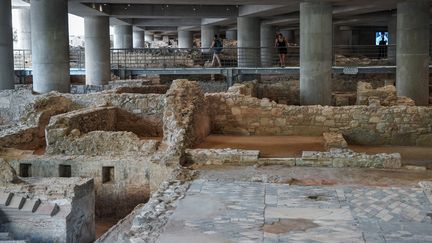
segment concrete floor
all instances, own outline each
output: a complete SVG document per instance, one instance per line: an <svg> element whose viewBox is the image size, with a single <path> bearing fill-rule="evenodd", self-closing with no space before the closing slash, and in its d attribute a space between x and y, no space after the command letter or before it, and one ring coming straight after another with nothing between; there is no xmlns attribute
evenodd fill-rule
<svg viewBox="0 0 432 243"><path fill-rule="evenodd" d="M282 242L432 242L432 201L432 197L416 185L419 180L432 179L432 172L415 172L403 170L376 170L317 168L292 168L280 166L250 167L205 166L197 168L201 176L193 182L186 195L178 204L165 229L156 242L162 243L223 242L263 242L267 243ZM297 183L289 184L281 182L275 183L251 182L256 176L295 176ZM317 181L322 180L333 181L332 186L314 185L305 179L314 177Z"/></svg>
<svg viewBox="0 0 432 243"><path fill-rule="evenodd" d="M300 157L303 151L325 151L322 137L312 136L241 136L219 135L209 135L202 144L198 145L197 148L230 148L245 149L260 150L260 157L271 157L275 158L286 157ZM400 153L404 164L425 166L432 169L432 149L428 147L400 146L376 146L354 145L350 145L349 148L357 152L364 152L369 154L384 153Z"/></svg>

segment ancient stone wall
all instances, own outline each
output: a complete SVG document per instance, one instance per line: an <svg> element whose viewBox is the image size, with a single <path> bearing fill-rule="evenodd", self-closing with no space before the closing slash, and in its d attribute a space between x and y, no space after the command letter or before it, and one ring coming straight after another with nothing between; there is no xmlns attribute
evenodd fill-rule
<svg viewBox="0 0 432 243"><path fill-rule="evenodd" d="M78 106L67 99L55 93L50 93L43 96L39 96L31 103L26 104L24 111L25 111L21 118L21 121L14 125L11 125L5 128L0 131L0 147L10 147L24 149L36 149L43 146L45 141L44 130L50 119L53 115L64 113L78 108Z"/></svg>
<svg viewBox="0 0 432 243"><path fill-rule="evenodd" d="M0 92L0 126L3 125L17 123L24 114L25 116L26 106L31 103L35 100L36 96L32 95L31 91L26 89L17 89L15 90L6 90Z"/></svg>
<svg viewBox="0 0 432 243"><path fill-rule="evenodd" d="M0 210L5 220L2 225L2 231L10 232L14 237L15 240L29 240L32 242L93 242L95 239L94 208L95 199L94 196L94 185L92 179L74 178L21 178L21 182L16 184L9 184L5 187L0 187Z"/></svg>
<svg viewBox="0 0 432 243"><path fill-rule="evenodd" d="M31 175L35 177L57 177L62 176L61 169L65 166L70 166L71 177L88 177L94 179L96 201L95 208L96 216L100 217L109 216L121 218L128 214L136 205L147 202L151 191L156 190L162 182L166 180L170 175L173 169L156 163L152 163L150 156L142 155L138 156L120 156L42 156L18 160L14 160L9 163L19 172L20 164L27 164L31 165ZM104 174L104 169L112 168L112 174Z"/></svg>
<svg viewBox="0 0 432 243"><path fill-rule="evenodd" d="M210 123L207 111L207 107L204 100L204 95L196 82L185 80L174 80L170 89L166 95L166 104L164 114L164 134L163 143L166 147L166 154L163 156L171 156L181 158L184 154L184 150L201 142L210 133Z"/></svg>
<svg viewBox="0 0 432 243"><path fill-rule="evenodd" d="M355 167L378 168L401 168L401 158L400 154L380 154L368 155L364 153L359 153L346 149L332 149L326 152L310 151L303 151L302 157L282 158L259 158L259 151L255 150L223 149L188 149L186 152L188 162L191 163L213 165L220 165L224 164L231 165L235 164L238 165L265 164L264 165L276 164L290 166L310 166L333 167Z"/></svg>
<svg viewBox="0 0 432 243"><path fill-rule="evenodd" d="M206 101L212 124L212 132L218 134L268 135L303 135L320 136L325 132L341 132L349 143L360 144L416 145L421 146L432 146L432 107L395 106L389 107L356 106L334 107L312 106L292 106L280 105L265 99L261 100L253 97L228 93L206 94Z"/></svg>
<svg viewBox="0 0 432 243"><path fill-rule="evenodd" d="M99 107L82 109L52 117L50 123L46 128L46 136L47 146L46 153L51 154L85 155L122 154L134 153L149 154L154 153L157 149L159 142L156 140L141 140L138 135L147 137L158 136L162 135L161 126L147 122L142 118L134 119L133 115L130 120L127 118L128 113L113 107ZM138 134L131 132L136 130ZM128 123L131 126L129 131Z"/></svg>
<svg viewBox="0 0 432 243"><path fill-rule="evenodd" d="M373 88L372 84L364 82L358 82L357 87L357 105L368 105L375 102L379 105L387 106L400 105L407 105L412 106L416 103L411 99L407 97L401 97L397 96L396 86L392 85L388 85L375 89Z"/></svg>

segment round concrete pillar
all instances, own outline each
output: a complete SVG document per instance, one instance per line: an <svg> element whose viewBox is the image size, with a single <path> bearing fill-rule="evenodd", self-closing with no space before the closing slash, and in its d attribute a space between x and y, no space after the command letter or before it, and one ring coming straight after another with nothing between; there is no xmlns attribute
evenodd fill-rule
<svg viewBox="0 0 432 243"><path fill-rule="evenodd" d="M109 17L105 16L96 16L92 17L85 17L84 21L85 27L85 60L86 82L87 85L102 85L107 84L110 79L111 81L110 58L110 47L109 24Z"/></svg>
<svg viewBox="0 0 432 243"><path fill-rule="evenodd" d="M31 23L30 8L18 8L14 11L16 11L17 17L17 25L18 29L17 36L18 40L17 41L16 49L29 50L31 50Z"/></svg>
<svg viewBox="0 0 432 243"><path fill-rule="evenodd" d="M192 48L193 44L193 34L191 31L179 30L178 33L178 47L181 48Z"/></svg>
<svg viewBox="0 0 432 243"><path fill-rule="evenodd" d="M428 105L429 95L429 10L429 3L425 0L412 0L398 3L397 8L397 65L396 80L397 94L400 96L406 96L413 99L416 105Z"/></svg>
<svg viewBox="0 0 432 243"><path fill-rule="evenodd" d="M32 0L31 5L31 28L33 80L33 90L38 93L44 93L52 91L69 92L70 88L70 80L69 45L68 22L68 0Z"/></svg>
<svg viewBox="0 0 432 243"><path fill-rule="evenodd" d="M144 48L144 44L145 36L144 31L134 31L133 34L133 48L139 48L137 49Z"/></svg>
<svg viewBox="0 0 432 243"><path fill-rule="evenodd" d="M269 67L274 65L274 63L276 55L276 51L274 47L275 45L275 40L276 30L274 26L261 24L261 66L265 67Z"/></svg>
<svg viewBox="0 0 432 243"><path fill-rule="evenodd" d="M145 31L145 41L148 42L152 42L154 41L154 37L153 33Z"/></svg>
<svg viewBox="0 0 432 243"><path fill-rule="evenodd" d="M332 7L330 3L324 2L312 1L310 2L304 2L300 3L300 99L302 105L331 105L332 60Z"/></svg>
<svg viewBox="0 0 432 243"><path fill-rule="evenodd" d="M216 26L201 26L201 48L210 48L211 45L213 41L215 34L217 34L217 30ZM207 51L209 50L205 50L203 51Z"/></svg>
<svg viewBox="0 0 432 243"><path fill-rule="evenodd" d="M253 17L238 17L237 20L238 28L238 67L256 67L260 65L260 32L258 29L260 25L259 18Z"/></svg>
<svg viewBox="0 0 432 243"><path fill-rule="evenodd" d="M226 39L229 40L237 40L237 30L227 30L226 33Z"/></svg>
<svg viewBox="0 0 432 243"><path fill-rule="evenodd" d="M114 49L131 49L133 48L132 31L132 26L130 25L118 25L114 26Z"/></svg>
<svg viewBox="0 0 432 243"><path fill-rule="evenodd" d="M14 89L14 69L13 48L12 25L12 18L11 1L7 0L5 1L0 1L0 90L10 89Z"/></svg>

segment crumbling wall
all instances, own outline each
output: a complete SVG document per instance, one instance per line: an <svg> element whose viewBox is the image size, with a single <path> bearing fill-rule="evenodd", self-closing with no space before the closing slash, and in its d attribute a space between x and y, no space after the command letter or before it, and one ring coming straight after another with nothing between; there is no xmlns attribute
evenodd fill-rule
<svg viewBox="0 0 432 243"><path fill-rule="evenodd" d="M181 158L184 154L185 149L200 143L210 132L210 123L207 111L207 107L204 100L204 95L196 82L185 80L174 80L170 89L166 95L166 102L164 114L164 134L163 143L166 147L164 156L173 156L173 158Z"/></svg>
<svg viewBox="0 0 432 243"><path fill-rule="evenodd" d="M94 185L92 179L74 178L21 178L21 183L13 184L12 183L0 188L1 199L0 204L0 209L6 219L2 226L2 230L9 232L13 235L15 240L29 240L32 242L93 242L95 238L94 209Z"/></svg>
<svg viewBox="0 0 432 243"><path fill-rule="evenodd" d="M16 89L14 90L6 90L0 91L0 125L13 124L19 122L20 118L26 113L26 106L31 103L35 100L36 96L32 95L31 90L25 89Z"/></svg>
<svg viewBox="0 0 432 243"><path fill-rule="evenodd" d="M357 87L357 105L368 105L372 102L374 102L370 100L375 100L381 105L386 106L401 105L405 105L414 106L415 104L413 100L409 98L405 97L398 97L397 94L396 87L393 85L388 85L375 89L373 87L370 83L362 82L358 82Z"/></svg>
<svg viewBox="0 0 432 243"><path fill-rule="evenodd" d="M261 99L263 98L267 98L280 104L296 105L300 105L300 84L298 80L288 80L290 81L271 82L267 82L263 83L261 82L257 83L257 97Z"/></svg>
<svg viewBox="0 0 432 243"><path fill-rule="evenodd" d="M401 106L383 107L361 106L327 107L319 106L289 106L277 104L266 99L261 100L253 97L228 93L206 94L206 101L211 119L213 133L220 134L267 135L301 135L320 136L325 132L341 132L349 143L360 144L372 144L432 146L432 107Z"/></svg>
<svg viewBox="0 0 432 243"><path fill-rule="evenodd" d="M53 117L46 129L47 154L59 154L78 155L85 154L90 155L113 154L119 154L138 153L145 154L154 153L157 149L158 145L158 141L154 140L141 140L138 135L131 132L123 131L119 131L119 128L124 129L128 129L127 125L123 123L130 120L123 118L127 116L117 108L111 107L101 107L97 108L88 108L75 111ZM139 131L141 136L146 136L145 131L148 130L154 132L147 135L149 137L153 135L159 135L158 127L145 127L141 130L139 125L150 125L150 123L137 122L137 125L131 124L133 130ZM118 126L118 117L122 118Z"/></svg>
<svg viewBox="0 0 432 243"><path fill-rule="evenodd" d="M21 118L21 122L16 125L10 126L6 129L2 129L0 132L0 147L16 148L23 149L36 149L44 146L45 138L44 130L52 116L70 111L78 108L78 106L59 94L54 92L41 96L37 97L33 103L26 104L25 109L25 114Z"/></svg>

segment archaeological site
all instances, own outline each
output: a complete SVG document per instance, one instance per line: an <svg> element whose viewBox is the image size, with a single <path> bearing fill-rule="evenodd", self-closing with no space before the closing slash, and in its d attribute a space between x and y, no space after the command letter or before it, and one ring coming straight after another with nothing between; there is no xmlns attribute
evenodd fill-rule
<svg viewBox="0 0 432 243"><path fill-rule="evenodd" d="M340 0L223 0L214 2L199 0L1 0L0 5L0 243L191 243L392 242L432 242L432 51L431 0L344 1Z"/></svg>

